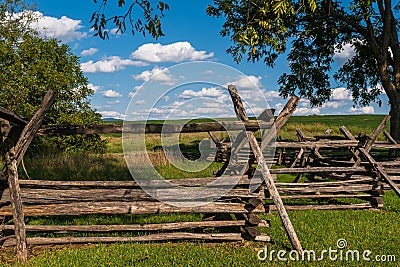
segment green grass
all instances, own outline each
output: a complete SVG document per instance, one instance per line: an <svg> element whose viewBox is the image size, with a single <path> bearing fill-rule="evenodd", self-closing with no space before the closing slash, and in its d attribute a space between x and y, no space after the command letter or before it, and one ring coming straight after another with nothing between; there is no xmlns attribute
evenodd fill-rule
<svg viewBox="0 0 400 267"><path fill-rule="evenodd" d="M311 263L303 262L279 262L275 256L273 261L260 262L257 258L257 252L264 247L263 243L251 242L220 244L210 244L199 242L179 242L177 243L139 243L97 244L77 246L58 246L34 247L29 262L24 266L301 266L305 265L316 266L381 266L375 262L333 262L329 260ZM341 238L346 238L349 249L362 251L368 249L374 254L395 255L400 262L400 232L397 227L400 214L400 199L391 191L384 195L384 209L379 211L361 210L331 211L290 211L289 215L304 248L320 252L324 249L336 248L336 241ZM103 135L109 141L106 155L91 154L73 155L58 154L50 155L36 155L32 158L26 157L24 160L30 179L76 180L132 180L122 154L121 134ZM384 117L379 115L358 115L356 116L320 116L292 117L285 126L280 134L283 139L296 140L295 131L298 126L307 136L320 135L330 126L333 130L332 134L339 135L338 128L344 124L354 134L371 134ZM72 225L146 223L153 223L187 221L198 221L202 219L203 214L164 214L160 215L121 215L115 216L99 215L44 217L26 217L26 224ZM214 163L204 170L197 173L183 172L167 162L164 155L160 152L161 140L158 135L147 135L146 144L150 157L160 174L170 179L185 177L203 177L212 176L212 171L220 168L220 164ZM290 251L291 247L277 212L262 215L262 217L271 221L271 227L262 231L271 236L271 242L267 242L268 250L281 250ZM206 133L184 134L180 136L181 149L185 152L195 153L201 140L208 137ZM16 266L14 250L0 248L0 266ZM282 182L292 182L294 175L279 175L278 180ZM386 263L387 266L400 266L400 263ZM27 179L25 172L19 169L21 177ZM224 133L219 133L220 137L224 137ZM133 233L122 233L127 236Z"/></svg>
<svg viewBox="0 0 400 267"><path fill-rule="evenodd" d="M265 247L263 243L250 242L227 244L208 244L200 242L181 242L179 243L166 243L162 244L152 243L141 244L135 243L112 244L108 245L102 244L66 247L50 247L39 249L26 266L181 266L303 266L304 264L312 266L382 266L374 262L351 262L339 261L333 262L328 259L310 264L306 262L279 262L275 256L273 261L260 262L257 258L257 252ZM342 238L346 239L348 246L344 251L348 249L361 251L372 250L372 256L379 255L395 255L398 260L400 259L400 234L397 223L400 211L399 198L391 191L384 196L386 207L381 211L350 210L346 211L293 211L288 213L304 248L319 253L324 249L336 249L336 241ZM290 251L291 247L278 216L276 212L269 215L263 215L265 219L271 220L272 227L264 230L271 236L272 241L267 243L268 250L281 250ZM164 215L159 218L163 221L170 221L176 218ZM10 260L12 251L5 252L9 257L4 259ZM399 266L395 263L387 263L386 266ZM142 222L157 222L154 216L152 220ZM94 223L99 221L88 221Z"/></svg>

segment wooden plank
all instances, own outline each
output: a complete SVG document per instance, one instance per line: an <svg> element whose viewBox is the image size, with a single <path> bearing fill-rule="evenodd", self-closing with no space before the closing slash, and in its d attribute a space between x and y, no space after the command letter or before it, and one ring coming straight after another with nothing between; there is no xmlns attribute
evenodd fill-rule
<svg viewBox="0 0 400 267"><path fill-rule="evenodd" d="M51 204L75 202L88 202L99 201L106 202L119 201L123 202L142 201L156 201L153 197L149 195L142 189L109 189L23 189L20 194L24 204ZM174 188L170 189L164 188L166 189L152 189L152 194L161 195L164 201L176 201L176 197L179 193L180 199L190 199L193 201L206 201L212 198L220 198L224 199L229 198L243 198L264 197L263 192L256 193L252 193L247 189L232 189L221 197L219 194L221 188L208 188L206 189L198 189L206 191L197 198L192 198L192 191L188 191L185 195L181 189ZM0 197L0 204L10 203L9 190L5 189Z"/></svg>
<svg viewBox="0 0 400 267"><path fill-rule="evenodd" d="M370 150L371 146L367 146L366 148L360 147L358 149L359 152L364 155L366 159L370 162L372 166L381 176L390 186L395 192L400 198L400 189L398 186L391 178L386 172L381 164L376 161L375 160L370 154L368 149L369 147ZM355 138L343 125L340 129L349 139L354 140ZM359 161L355 162L358 163L358 162Z"/></svg>
<svg viewBox="0 0 400 267"><path fill-rule="evenodd" d="M125 123L124 125L118 124L106 124L82 126L69 126L45 127L39 130L38 134L43 135L63 135L86 134L99 134L122 133L122 131L133 134L156 133L183 133L202 132L234 130L241 130L245 129L251 131L256 131L263 127L265 128L273 126L271 122L248 121L245 123L241 123L234 121L223 121L219 122L207 122L184 124L149 124Z"/></svg>
<svg viewBox="0 0 400 267"><path fill-rule="evenodd" d="M18 177L17 162L14 155L14 150L13 148L5 154L6 166L6 174L8 178L9 192L12 207L8 207L11 209L11 214L13 218L16 240L16 247L17 257L18 261L23 262L27 261L28 254L27 247L26 234L22 201L20 193L20 189L18 181Z"/></svg>
<svg viewBox="0 0 400 267"><path fill-rule="evenodd" d="M286 205L286 209L289 210L336 210L357 209L370 209L375 207L372 204L368 202L369 203L352 204L332 205L334 204L326 205ZM276 207L274 205L270 205L269 207L270 211L276 211Z"/></svg>
<svg viewBox="0 0 400 267"><path fill-rule="evenodd" d="M16 124L21 126L25 126L28 122L27 119L6 109L0 106L0 118L2 118L8 121Z"/></svg>
<svg viewBox="0 0 400 267"><path fill-rule="evenodd" d="M67 244L99 243L129 242L154 242L161 241L184 240L193 240L214 241L233 242L240 241L244 241L240 233L196 233L176 232L174 233L158 233L146 235L129 237L70 237L48 238L34 237L26 239L29 245L44 245ZM4 247L15 246L15 239L9 237L3 244Z"/></svg>
<svg viewBox="0 0 400 267"><path fill-rule="evenodd" d="M275 142L276 149L277 148L285 148L302 149L300 148L307 149L311 149L320 148L318 149L331 148L352 147L356 147L360 144L358 140L321 140L319 141L308 141L286 142Z"/></svg>
<svg viewBox="0 0 400 267"><path fill-rule="evenodd" d="M39 109L35 113L29 122L24 128L15 146L15 157L18 165L21 161L25 154L25 153L37 132L40 128L42 124L44 117L46 113L51 107L55 100L56 96L56 92L50 89L44 98L42 103Z"/></svg>
<svg viewBox="0 0 400 267"><path fill-rule="evenodd" d="M278 191L275 185L266 163L259 145L253 133L254 132L246 131L247 137L250 143L251 148L255 157L257 161L262 175L268 190L274 202L284 226L290 241L293 247L297 252L302 253L303 250L299 240L281 199ZM236 114L242 122L248 120L247 115L240 97L234 85L229 85L228 88L230 94L235 107Z"/></svg>
<svg viewBox="0 0 400 267"><path fill-rule="evenodd" d="M139 187L136 181L62 181L40 180L20 180L20 185L22 188L39 189L103 189L111 188L114 189L138 189ZM247 185L251 182L248 176L236 176L224 177L226 176L218 178L214 177L200 178L186 178L169 180L173 185L180 186L195 187L209 185L209 186L218 179L218 184L214 187L223 186ZM155 180L149 181L141 181L141 187L158 188L165 188L165 181Z"/></svg>
<svg viewBox="0 0 400 267"><path fill-rule="evenodd" d="M284 200L295 199L317 199L342 198L367 198L375 196L372 194L368 194L364 193L360 194L361 193L351 194L338 194L334 193L336 194L323 194L303 195L281 195L281 198Z"/></svg>
<svg viewBox="0 0 400 267"><path fill-rule="evenodd" d="M333 186L329 186L328 182L326 186L316 187L309 186L303 187L294 187L292 188L288 187L284 187L278 188L278 191L283 194L308 194L312 193L316 194L323 193L351 193L366 192L370 192L373 188L373 184L355 185Z"/></svg>
<svg viewBox="0 0 400 267"><path fill-rule="evenodd" d="M390 133L385 130L384 132L383 132L386 138L393 144L397 144L396 140L394 140L394 139L390 134Z"/></svg>
<svg viewBox="0 0 400 267"><path fill-rule="evenodd" d="M122 225L26 225L26 232L47 232L60 233L93 232L99 233L120 232L143 231L166 231L210 227L217 228L222 227L243 226L247 224L245 220L231 220L227 221L211 221L189 222L159 223L161 224L144 224ZM11 231L15 230L13 225L4 225L2 229Z"/></svg>
<svg viewBox="0 0 400 267"><path fill-rule="evenodd" d="M6 165L6 169L5 171L8 177L8 182L12 207L12 212L15 229L16 239L17 244L16 248L18 261L25 262L27 261L28 253L27 249L24 216L20 191L17 167L22 160L29 146L38 130L41 126L46 113L50 108L55 100L56 92L50 89L45 96L40 106L31 119L26 125L21 133L15 146L12 147L9 137L3 143L4 149L6 152L5 157Z"/></svg>
<svg viewBox="0 0 400 267"><path fill-rule="evenodd" d="M206 205L198 206L200 202L187 202L185 203L187 207L178 207L159 202L139 201L141 202L81 202L62 204L34 205L28 206L24 206L23 209L25 216L42 216L73 215L96 214L148 214L171 213L249 213L251 208L244 204L238 203L230 203L214 202ZM0 207L0 216L11 216L12 212L11 208L7 206ZM251 209L251 212L258 213L265 212L265 208L261 205L255 209Z"/></svg>
<svg viewBox="0 0 400 267"><path fill-rule="evenodd" d="M300 98L293 94L285 105L275 121L276 132L279 132L281 129L283 127L294 112L295 111L300 100Z"/></svg>

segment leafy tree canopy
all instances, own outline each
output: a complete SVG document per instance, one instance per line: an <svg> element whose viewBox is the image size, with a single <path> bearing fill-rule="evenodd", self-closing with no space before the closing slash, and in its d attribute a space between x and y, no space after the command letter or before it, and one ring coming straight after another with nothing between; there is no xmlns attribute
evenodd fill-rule
<svg viewBox="0 0 400 267"><path fill-rule="evenodd" d="M46 116L44 123L50 125L82 125L95 124L101 122L101 116L91 108L88 98L94 93L87 85L88 81L81 71L79 58L73 54L68 46L54 39L43 39L29 27L31 21L30 12L23 12L25 8L20 1L6 1L1 2L0 11L0 105L22 116L30 118L40 106L43 98L49 89L57 91L57 98L51 109ZM86 137L80 136L73 138L57 138L59 148L66 149L74 143L73 139L82 143ZM93 139L99 140L99 138L87 137ZM68 143L63 142L69 139Z"/></svg>

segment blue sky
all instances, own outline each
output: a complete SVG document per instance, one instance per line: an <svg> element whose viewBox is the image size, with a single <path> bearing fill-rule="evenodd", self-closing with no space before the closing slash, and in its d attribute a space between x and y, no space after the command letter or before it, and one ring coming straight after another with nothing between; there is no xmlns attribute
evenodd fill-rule
<svg viewBox="0 0 400 267"><path fill-rule="evenodd" d="M82 69L89 80L90 86L96 91L90 102L104 117L125 118L127 109L130 102L128 119L146 119L146 115L151 114L151 118L214 117L228 116L227 109L220 107L219 102L230 105L226 90L221 86L234 82L242 96L257 116L267 105L280 111L286 100L279 97L277 79L284 72L288 71L286 58L281 55L274 68L268 68L262 63L251 63L243 62L237 65L225 51L230 45L229 38L222 38L219 34L223 20L206 16L205 9L209 1L168 1L170 8L163 20L165 36L157 40L137 34L133 36L129 33L123 35L110 33L110 40L101 40L90 31L90 16L97 8L93 0L47 1L36 0L36 8L39 19L37 28L44 35L57 38L71 46L73 52L80 57ZM334 84L334 89L331 101L319 108L310 107L307 100L302 100L295 114L302 115L388 113L389 108L386 96L382 96L383 106L379 107L375 103L368 107L353 107L351 97L346 89ZM352 47L345 47L345 50L338 54L335 64L339 64L352 55ZM207 64L208 68L196 73L195 61L216 62ZM193 62L183 67L173 67L186 62ZM119 9L110 9L110 12L118 13ZM220 64L227 65L223 69ZM216 76L222 77L219 81ZM185 79L190 76L191 80Z"/></svg>

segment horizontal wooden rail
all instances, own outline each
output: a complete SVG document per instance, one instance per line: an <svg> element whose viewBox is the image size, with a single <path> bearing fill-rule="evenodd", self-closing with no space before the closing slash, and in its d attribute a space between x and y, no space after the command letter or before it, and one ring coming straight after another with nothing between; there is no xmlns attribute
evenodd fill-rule
<svg viewBox="0 0 400 267"><path fill-rule="evenodd" d="M183 124L171 124L167 123L161 124L147 124L143 123L137 124L133 123L117 124L105 124L82 126L66 126L44 127L39 130L38 134L43 135L63 135L86 134L103 134L122 133L122 132L135 134L148 133L185 133L200 132L223 131L234 131L241 130L256 131L260 129L268 129L273 127L273 123L269 122L250 121L246 122L228 121L222 121L220 122L207 122Z"/></svg>

